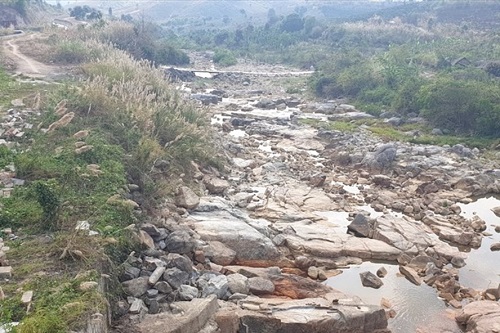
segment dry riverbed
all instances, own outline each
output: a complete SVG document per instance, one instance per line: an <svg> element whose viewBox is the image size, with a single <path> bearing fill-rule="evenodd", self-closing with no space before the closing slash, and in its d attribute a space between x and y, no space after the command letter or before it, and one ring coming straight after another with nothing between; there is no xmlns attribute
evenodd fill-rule
<svg viewBox="0 0 500 333"><path fill-rule="evenodd" d="M286 94L283 85L290 82L284 70L279 79L256 75L222 73L209 80L179 83L186 94L206 104L218 133L221 147L229 162L225 173L200 168L195 178L204 194L200 197L185 187L180 189L177 199L166 205L162 213L141 229L150 250L141 256L131 257L127 265L134 273L123 277L125 289L132 297L121 305L130 315L123 325L133 324L139 332L154 332L161 323L176 321L179 325L168 332L216 332L218 327L224 332L457 332L477 326L493 330L500 315L498 307L500 276L497 266L478 264L477 251L486 262L498 261L500 253L489 250L499 241L500 217L486 213L500 204L500 172L498 160L483 158L483 152L458 145L451 147L428 146L397 142L384 142L361 125L352 131L320 130L301 124L301 119L360 118L364 114L341 102L314 103ZM484 283L474 284L474 276L483 278ZM478 197L488 198L485 204Z"/></svg>

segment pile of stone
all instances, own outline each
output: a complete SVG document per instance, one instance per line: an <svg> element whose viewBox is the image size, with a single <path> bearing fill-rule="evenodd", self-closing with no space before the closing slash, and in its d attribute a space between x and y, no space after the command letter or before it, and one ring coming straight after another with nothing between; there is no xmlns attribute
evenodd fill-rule
<svg viewBox="0 0 500 333"><path fill-rule="evenodd" d="M212 263L205 255L210 256L211 250L200 241L196 240L192 234L185 230L169 230L157 227L152 224L144 224L139 231L139 236L145 244L150 244L150 248L139 255L131 254L123 264L120 278L124 292L128 295L127 302L122 301L119 305L121 314L128 312L139 317L147 313L153 314L170 309L168 304L175 301L190 301L196 298L205 298L214 294L218 299L229 300L238 300L244 298L251 293L256 295L271 294L275 291L273 282L265 278L254 276L249 277L239 273L224 271L221 266ZM232 258L225 262L230 263Z"/></svg>

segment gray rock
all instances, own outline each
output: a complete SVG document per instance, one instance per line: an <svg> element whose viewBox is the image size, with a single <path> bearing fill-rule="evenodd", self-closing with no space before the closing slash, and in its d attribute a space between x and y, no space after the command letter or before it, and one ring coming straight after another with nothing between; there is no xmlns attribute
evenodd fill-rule
<svg viewBox="0 0 500 333"><path fill-rule="evenodd" d="M174 231L166 238L165 242L167 251L172 253L183 254L187 254L192 252L195 246L195 242L191 235L185 231Z"/></svg>
<svg viewBox="0 0 500 333"><path fill-rule="evenodd" d="M500 251L500 243L495 243L491 245L490 248L491 251Z"/></svg>
<svg viewBox="0 0 500 333"><path fill-rule="evenodd" d="M203 105L216 104L217 104L222 101L222 97L212 94L192 94L191 97L192 99L200 101Z"/></svg>
<svg viewBox="0 0 500 333"><path fill-rule="evenodd" d="M180 300L186 301L190 301L197 297L198 295L198 289L194 287L187 285L181 285L178 290L178 295Z"/></svg>
<svg viewBox="0 0 500 333"><path fill-rule="evenodd" d="M460 156L470 158L474 157L474 155L471 149L464 146L465 145L459 144L457 144L450 148L450 151Z"/></svg>
<svg viewBox="0 0 500 333"><path fill-rule="evenodd" d="M255 107L263 109L272 109L276 108L276 103L270 99L266 98L263 98L255 104Z"/></svg>
<svg viewBox="0 0 500 333"><path fill-rule="evenodd" d="M453 266L454 267L461 268L465 266L466 264L464 258L456 256L452 258L451 259L451 263Z"/></svg>
<svg viewBox="0 0 500 333"><path fill-rule="evenodd" d="M165 267L157 267L149 277L148 282L151 285L155 285L160 279L163 275L166 269Z"/></svg>
<svg viewBox="0 0 500 333"><path fill-rule="evenodd" d="M381 287L383 284L382 280L379 278L374 274L368 271L359 274L361 279L361 281L363 286L377 289Z"/></svg>
<svg viewBox="0 0 500 333"><path fill-rule="evenodd" d="M228 280L226 276L224 275L216 275L208 280L206 284L203 286L202 293L202 297L206 297L209 295L216 295L218 299L222 299L226 294L228 290Z"/></svg>
<svg viewBox="0 0 500 333"><path fill-rule="evenodd" d="M275 289L273 282L267 279L260 277L252 277L248 279L248 284L250 292L256 295L261 295L270 294L274 293Z"/></svg>
<svg viewBox="0 0 500 333"><path fill-rule="evenodd" d="M433 135L440 136L444 135L444 134L442 130L438 128L434 128L433 130L432 128L431 134Z"/></svg>
<svg viewBox="0 0 500 333"><path fill-rule="evenodd" d="M236 273L227 276L228 283L228 287L229 291L233 294L237 294L235 293L241 294L248 295L250 290L249 291L248 278L242 274Z"/></svg>
<svg viewBox="0 0 500 333"><path fill-rule="evenodd" d="M359 237L371 237L373 233L373 223L364 214L358 213L355 218L348 226L348 232L353 234L354 236Z"/></svg>
<svg viewBox="0 0 500 333"><path fill-rule="evenodd" d="M135 298L132 303L129 309L129 313L134 314L139 314L144 311L147 311L147 308L143 301L141 299Z"/></svg>
<svg viewBox="0 0 500 333"><path fill-rule="evenodd" d="M363 161L363 163L372 168L377 169L381 169L388 168L396 158L397 154L397 148L392 144L384 144L379 146L376 151L372 153L367 155Z"/></svg>
<svg viewBox="0 0 500 333"><path fill-rule="evenodd" d="M393 126L400 126L403 122L401 118L397 117L392 117L383 121L385 122L383 123L387 123Z"/></svg>
<svg viewBox="0 0 500 333"><path fill-rule="evenodd" d="M139 277L141 271L139 268L132 266L128 264L124 264L123 272L120 276L120 281L125 281L137 278L138 277Z"/></svg>
<svg viewBox="0 0 500 333"><path fill-rule="evenodd" d="M154 225L150 223L146 223L141 226L141 229L148 233L151 237L156 238L160 236L161 234L158 228Z"/></svg>
<svg viewBox="0 0 500 333"><path fill-rule="evenodd" d="M146 293L146 296L149 298L153 298L157 296L159 292L157 289L148 289Z"/></svg>
<svg viewBox="0 0 500 333"><path fill-rule="evenodd" d="M388 272L387 271L385 267L381 267L377 270L376 275L381 278L382 278L386 276Z"/></svg>
<svg viewBox="0 0 500 333"><path fill-rule="evenodd" d="M219 307L216 296L211 296L208 298L200 299L196 298L189 302L176 302L171 304L171 308L175 308L175 311L169 312L163 312L156 314L146 315L140 324L140 333L174 333L190 333L199 332L215 314Z"/></svg>
<svg viewBox="0 0 500 333"><path fill-rule="evenodd" d="M223 266L230 265L234 260L236 256L236 252L231 249L222 243L217 241L209 241L209 248L207 252L206 250L205 256L210 259L214 263Z"/></svg>
<svg viewBox="0 0 500 333"><path fill-rule="evenodd" d="M500 217L500 206L496 207L495 207L491 209L494 214L499 217ZM500 225L498 228L498 231L497 231L497 227L495 228L495 232L496 231L499 232L500 232Z"/></svg>
<svg viewBox="0 0 500 333"><path fill-rule="evenodd" d="M166 262L167 268L171 268L175 267L185 272L190 273L193 271L192 265L193 267L193 265L192 261L188 258L184 256L174 253L170 253L165 257L164 257Z"/></svg>
<svg viewBox="0 0 500 333"><path fill-rule="evenodd" d="M205 186L210 193L213 194L222 194L225 190L229 188L230 185L228 181L221 179L213 177L205 177L203 181Z"/></svg>
<svg viewBox="0 0 500 333"><path fill-rule="evenodd" d="M193 209L197 207L199 205L200 199L191 189L185 186L183 186L178 189L176 199L176 204L181 207L188 209Z"/></svg>
<svg viewBox="0 0 500 333"><path fill-rule="evenodd" d="M154 288L158 290L160 292L166 294L170 294L173 290L169 283L165 281L158 281L154 286Z"/></svg>
<svg viewBox="0 0 500 333"><path fill-rule="evenodd" d="M161 310L160 305L158 301L159 300L153 299L151 301L150 299L149 310L149 314L156 314L160 312Z"/></svg>
<svg viewBox="0 0 500 333"><path fill-rule="evenodd" d="M137 298L145 294L146 292L149 288L148 281L148 277L140 277L128 281L122 282L122 287L124 291L126 294Z"/></svg>
<svg viewBox="0 0 500 333"><path fill-rule="evenodd" d="M175 268L168 268L163 275L163 278L172 288L177 289L183 284L187 283L189 279L189 274L186 272L174 267Z"/></svg>

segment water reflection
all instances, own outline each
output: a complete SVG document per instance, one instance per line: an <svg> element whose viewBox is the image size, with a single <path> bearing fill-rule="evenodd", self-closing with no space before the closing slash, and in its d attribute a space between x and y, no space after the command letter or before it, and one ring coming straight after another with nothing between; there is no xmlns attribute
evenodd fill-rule
<svg viewBox="0 0 500 333"><path fill-rule="evenodd" d="M482 198L470 204L459 204L462 210L462 215L467 218L472 218L475 214L485 221L487 226L487 232L493 235L484 237L480 248L471 250L466 261L467 265L459 270L459 280L461 285L477 289L484 289L498 286L500 282L500 252L492 252L490 249L491 244L500 242L500 233L495 232L495 226L500 225L500 218L495 215L490 209L500 206L500 200L494 197Z"/></svg>
<svg viewBox="0 0 500 333"><path fill-rule="evenodd" d="M416 286L398 274L398 266L394 265L368 262L365 262L360 265L354 265L339 275L328 279L326 284L347 294L358 296L364 302L368 304L380 305L382 298L388 299L396 313L396 317L389 320L389 327L393 333L430 332L461 332L455 321L450 315L444 302L437 298L435 289L426 285ZM370 271L374 273L383 265L388 271L387 277L383 278L384 285L379 289L367 288L362 286L359 273L366 271Z"/></svg>

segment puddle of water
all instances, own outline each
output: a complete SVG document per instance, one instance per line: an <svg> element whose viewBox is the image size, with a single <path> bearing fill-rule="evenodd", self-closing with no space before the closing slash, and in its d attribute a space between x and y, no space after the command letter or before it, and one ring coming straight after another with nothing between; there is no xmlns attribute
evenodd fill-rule
<svg viewBox="0 0 500 333"><path fill-rule="evenodd" d="M446 307L445 303L441 300L437 298L436 292L433 288L426 285L417 286L411 283L403 277L397 276L399 269L397 265L384 264L369 262L364 262L360 265L354 265L347 269L343 270L342 274L329 278L325 283L330 286L347 294L358 296L364 302L368 304L380 305L382 298L388 299L396 313L396 317L389 320L389 327L393 333L407 333L416 332L418 328L422 332L440 332L444 331L456 333L461 332L455 321L447 316ZM374 273L382 266L386 268L388 272L387 276L382 279L384 285L378 289L363 287L359 275L360 272L370 271Z"/></svg>
<svg viewBox="0 0 500 333"><path fill-rule="evenodd" d="M462 210L461 215L467 218L472 218L475 214L485 221L487 226L486 232L492 234L492 236L484 237L480 248L471 250L466 261L467 265L459 270L459 280L462 285L477 289L486 289L490 287L497 287L500 283L500 252L494 252L490 250L490 246L494 243L500 242L500 233L495 232L495 226L500 225L500 218L495 215L490 209L500 206L500 200L494 197L482 198L469 204L458 204Z"/></svg>

